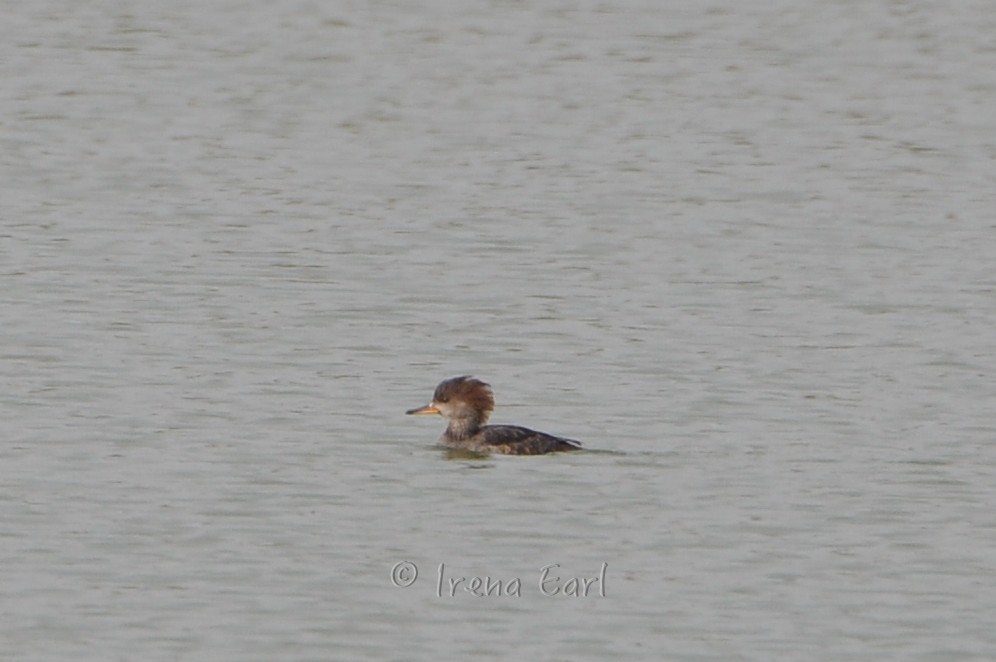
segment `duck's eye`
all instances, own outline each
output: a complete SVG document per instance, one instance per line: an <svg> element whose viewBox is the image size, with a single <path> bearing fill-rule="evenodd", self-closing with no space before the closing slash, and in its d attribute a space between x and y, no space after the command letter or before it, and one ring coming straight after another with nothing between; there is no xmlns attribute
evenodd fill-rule
<svg viewBox="0 0 996 662"><path fill-rule="evenodd" d="M438 403L447 403L449 399L449 398L444 397L442 398L437 398L436 401Z"/></svg>

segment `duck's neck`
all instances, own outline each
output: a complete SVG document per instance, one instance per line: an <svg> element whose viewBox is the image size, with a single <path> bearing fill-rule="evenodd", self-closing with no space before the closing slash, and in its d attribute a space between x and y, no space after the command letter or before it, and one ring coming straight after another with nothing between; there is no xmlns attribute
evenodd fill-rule
<svg viewBox="0 0 996 662"><path fill-rule="evenodd" d="M481 426L481 421L479 416L469 416L467 417L453 418L449 420L448 426L444 435L445 438L456 441L471 437L479 431Z"/></svg>

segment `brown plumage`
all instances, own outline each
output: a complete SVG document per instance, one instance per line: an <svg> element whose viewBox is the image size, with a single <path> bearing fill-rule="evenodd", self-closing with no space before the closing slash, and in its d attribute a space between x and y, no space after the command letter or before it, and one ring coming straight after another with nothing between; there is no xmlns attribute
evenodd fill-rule
<svg viewBox="0 0 996 662"><path fill-rule="evenodd" d="M410 410L406 414L441 414L449 419L448 426L439 441L444 446L477 452L530 455L554 452L580 450L580 442L559 437L517 426L485 425L494 407L494 398L489 385L469 376L462 376L443 381L436 389L431 403L423 407Z"/></svg>

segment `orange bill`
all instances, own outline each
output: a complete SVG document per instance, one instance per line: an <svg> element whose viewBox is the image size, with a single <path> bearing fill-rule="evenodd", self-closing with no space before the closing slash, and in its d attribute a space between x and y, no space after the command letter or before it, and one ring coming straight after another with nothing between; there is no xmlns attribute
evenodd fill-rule
<svg viewBox="0 0 996 662"><path fill-rule="evenodd" d="M406 414L411 415L419 415L438 414L442 413L430 403L422 407L413 409L407 411Z"/></svg>

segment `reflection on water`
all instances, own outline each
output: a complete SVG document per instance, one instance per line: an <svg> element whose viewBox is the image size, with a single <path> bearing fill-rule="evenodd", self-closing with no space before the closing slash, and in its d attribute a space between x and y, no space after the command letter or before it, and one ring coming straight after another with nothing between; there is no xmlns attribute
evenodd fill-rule
<svg viewBox="0 0 996 662"><path fill-rule="evenodd" d="M447 460L484 460L490 458L490 454L486 453L477 452L469 450L456 448L445 448L443 451L444 455ZM482 467L486 465L476 465Z"/></svg>

